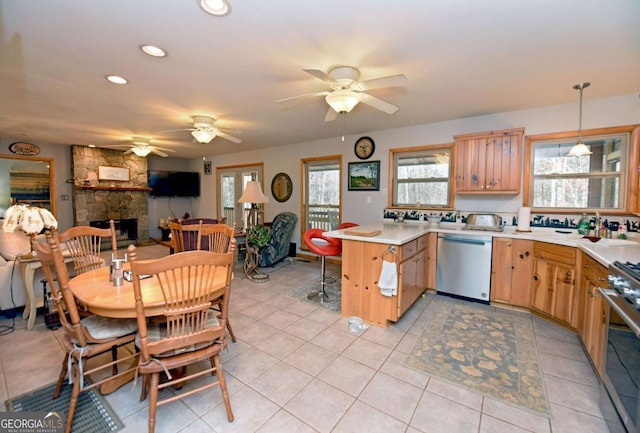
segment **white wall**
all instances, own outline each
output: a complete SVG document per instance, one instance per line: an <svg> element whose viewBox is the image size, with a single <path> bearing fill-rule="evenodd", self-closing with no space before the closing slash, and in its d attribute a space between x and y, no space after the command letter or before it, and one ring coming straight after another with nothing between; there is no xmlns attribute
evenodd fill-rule
<svg viewBox="0 0 640 433"><path fill-rule="evenodd" d="M269 221L277 214L284 211L290 211L300 215L300 159L335 154L343 154L343 220L367 224L381 221L383 209L388 203L387 189L388 177L389 149L404 147L451 143L454 135L520 127L525 127L525 136L564 131L576 131L578 127L578 104L571 103L560 105L487 115L390 130L360 133L346 136L343 143L340 137L329 139L224 155L213 155L208 157L214 167L264 162L264 191L271 201L265 208L265 220ZM636 124L640 122L640 100L637 93L615 97L584 101L583 112L583 129ZM357 161L353 151L354 142L363 135L371 136L377 145L371 160L381 160L381 187L380 192L347 191L346 174L347 163ZM457 195L454 206L463 211L517 212L522 203L522 196L471 196ZM285 172L291 177L294 189L291 198L285 203L276 202L271 195L270 188L271 179L279 172ZM202 195L197 205L215 208L216 176L202 176ZM202 172L202 159L191 161L193 169ZM300 245L299 223L292 241ZM208 213L204 210L196 211L196 215ZM367 197L371 197L371 204L367 203Z"/></svg>

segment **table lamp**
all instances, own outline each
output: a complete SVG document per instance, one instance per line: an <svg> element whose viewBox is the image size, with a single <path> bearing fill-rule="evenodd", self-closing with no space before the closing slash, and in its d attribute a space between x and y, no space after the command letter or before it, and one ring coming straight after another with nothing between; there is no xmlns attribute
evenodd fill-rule
<svg viewBox="0 0 640 433"><path fill-rule="evenodd" d="M246 227L247 230L253 226L259 224L259 214L261 211L258 204L268 203L269 199L263 194L260 183L257 181L248 181L244 191L238 202L241 203L250 203L251 207L248 212Z"/></svg>

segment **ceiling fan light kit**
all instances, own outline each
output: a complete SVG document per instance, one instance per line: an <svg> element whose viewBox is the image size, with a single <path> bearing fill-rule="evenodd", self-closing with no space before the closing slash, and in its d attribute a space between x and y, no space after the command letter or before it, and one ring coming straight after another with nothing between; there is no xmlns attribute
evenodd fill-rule
<svg viewBox="0 0 640 433"><path fill-rule="evenodd" d="M358 93L348 90L337 90L333 92L326 95L325 99L329 106L335 111L340 114L347 113L351 112L352 110L360 101Z"/></svg>
<svg viewBox="0 0 640 433"><path fill-rule="evenodd" d="M583 90L591 85L588 81L583 83L580 83L573 86L573 89L580 91L579 120L579 138L577 142L570 150L566 156L582 156L591 155L592 153L587 147L582 140L582 108Z"/></svg>
<svg viewBox="0 0 640 433"><path fill-rule="evenodd" d="M216 133L214 131L207 129L196 129L192 131L191 132L192 136L200 143L204 144L208 143L216 137Z"/></svg>
<svg viewBox="0 0 640 433"><path fill-rule="evenodd" d="M140 157L145 157L150 153L152 149L150 147L146 146L142 146L138 147L134 147L131 149L133 153Z"/></svg>
<svg viewBox="0 0 640 433"><path fill-rule="evenodd" d="M230 9L228 2L225 0L200 0L200 5L203 10L209 14L216 16L223 16L229 13Z"/></svg>

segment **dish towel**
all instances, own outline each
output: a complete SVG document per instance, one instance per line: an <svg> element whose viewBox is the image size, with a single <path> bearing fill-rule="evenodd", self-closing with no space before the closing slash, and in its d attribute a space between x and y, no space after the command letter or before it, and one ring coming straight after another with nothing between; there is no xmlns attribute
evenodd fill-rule
<svg viewBox="0 0 640 433"><path fill-rule="evenodd" d="M383 259L381 273L379 279L378 285L380 289L382 295L387 296L393 296L397 295L398 277L396 263L384 260Z"/></svg>

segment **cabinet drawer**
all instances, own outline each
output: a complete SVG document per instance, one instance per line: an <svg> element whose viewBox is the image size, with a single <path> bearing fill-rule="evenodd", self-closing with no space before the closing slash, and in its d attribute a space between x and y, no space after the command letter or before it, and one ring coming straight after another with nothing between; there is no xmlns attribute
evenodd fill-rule
<svg viewBox="0 0 640 433"><path fill-rule="evenodd" d="M534 256L540 258L570 265L576 265L576 248L567 246L552 244L544 242L535 242L534 247Z"/></svg>
<svg viewBox="0 0 640 433"><path fill-rule="evenodd" d="M416 240L417 242L417 251L420 251L426 248L428 235L424 235Z"/></svg>
<svg viewBox="0 0 640 433"><path fill-rule="evenodd" d="M416 254L418 250L417 248L418 244L418 240L413 240L405 244L400 247L400 257L399 257L401 261L404 261Z"/></svg>

